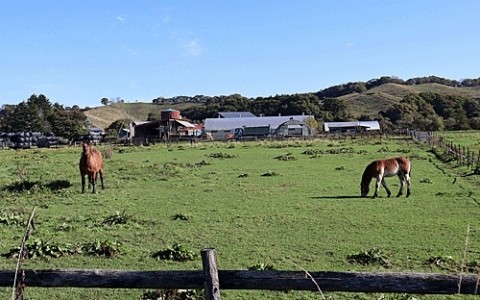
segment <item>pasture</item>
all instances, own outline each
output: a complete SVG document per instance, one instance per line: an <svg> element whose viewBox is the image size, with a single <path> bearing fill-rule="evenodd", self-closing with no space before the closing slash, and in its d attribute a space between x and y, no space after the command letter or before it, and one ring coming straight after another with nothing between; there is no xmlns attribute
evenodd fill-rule
<svg viewBox="0 0 480 300"><path fill-rule="evenodd" d="M478 182L475 176L461 177L462 170L438 161L427 146L400 139L384 140L356 140L343 141L331 140L224 143L216 142L189 144L154 145L147 147L97 146L103 152L111 152L111 158L105 159L105 190L98 189L97 194L82 193L78 164L82 148L13 150L0 151L0 265L3 270L15 270L16 259L5 255L20 245L24 230L23 224L36 206L35 227L29 238L30 245L36 241L37 256L23 261L22 268L66 268L144 270L199 270L203 267L199 257L192 257L203 248L210 247L217 249L219 269L273 268L278 270L412 272L457 273L461 271L479 273L480 255L480 216ZM405 155L412 161L412 195L408 198L388 198L382 186L378 198L360 198L360 179L366 165L376 159ZM26 299L142 299L143 290L71 289L53 289L31 288L26 286ZM222 290L222 299L321 299L320 293L294 291L284 292ZM193 259L184 261L157 259L152 254L170 248L179 243ZM404 295L325 293L333 299L409 299ZM414 296L418 299L455 299L468 296ZM399 189L398 177L385 178L393 192ZM0 295L5 299L11 296L11 288L2 288ZM468 226L469 230L466 252L465 245Z"/></svg>

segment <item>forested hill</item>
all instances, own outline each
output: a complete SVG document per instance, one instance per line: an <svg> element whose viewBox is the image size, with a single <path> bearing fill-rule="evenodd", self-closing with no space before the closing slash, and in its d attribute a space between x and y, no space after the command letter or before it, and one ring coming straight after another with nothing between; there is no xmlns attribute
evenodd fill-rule
<svg viewBox="0 0 480 300"><path fill-rule="evenodd" d="M480 78L457 81L433 76L404 80L392 77L384 77L364 82L354 82L334 86L315 92L252 98L243 97L239 94L224 96L181 96L170 98L156 98L150 103L117 103L85 111L85 113L97 126L105 128L116 119L125 118L136 120L157 119L161 109L170 108L181 110L182 116L193 121L201 121L206 118L215 117L219 111L250 111L257 115L271 115L310 114L315 116L318 121L344 121L360 119L365 120L379 120L385 128L397 128L406 127L427 130L445 130L480 129ZM115 108L118 113L104 113Z"/></svg>

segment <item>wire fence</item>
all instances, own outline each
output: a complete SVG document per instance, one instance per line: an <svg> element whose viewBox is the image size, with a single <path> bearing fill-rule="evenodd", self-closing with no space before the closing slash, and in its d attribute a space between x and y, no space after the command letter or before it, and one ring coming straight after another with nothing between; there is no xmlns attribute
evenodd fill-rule
<svg viewBox="0 0 480 300"><path fill-rule="evenodd" d="M434 149L437 156L441 156L440 158L445 161L456 161L457 165L461 166L465 166L476 173L480 173L480 149L472 149L463 145L457 144L452 141L450 141L435 132L425 132L412 130L407 132L407 135L411 136L413 140L429 144Z"/></svg>

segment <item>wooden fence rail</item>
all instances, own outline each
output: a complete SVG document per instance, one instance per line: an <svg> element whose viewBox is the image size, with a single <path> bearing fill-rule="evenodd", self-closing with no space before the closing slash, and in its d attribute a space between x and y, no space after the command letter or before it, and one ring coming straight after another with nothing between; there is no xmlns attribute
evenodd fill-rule
<svg viewBox="0 0 480 300"><path fill-rule="evenodd" d="M459 275L453 275L430 273L405 273L401 272L383 273L353 272L309 272L307 277L306 271L280 271L218 270L219 285L221 289L250 290L304 290L317 291L317 283L322 291L406 293L417 294L478 294L479 290L478 283L480 276L471 274ZM25 270L25 279L24 283L26 287L42 287L109 288L146 289L205 289L205 279L203 271L137 271L86 269L38 269L36 270ZM0 271L0 287L12 287L15 270Z"/></svg>
<svg viewBox="0 0 480 300"><path fill-rule="evenodd" d="M480 275L464 274L451 275L447 274L394 272L388 273L346 272L275 271L271 270L260 271L242 270L217 270L216 259L214 249L204 249L202 253L204 271L139 271L84 269L71 269L21 270L22 284L26 287L44 287L107 288L148 289L205 289L206 300L220 299L220 289L251 290L295 290L353 292L370 292L421 294L478 294ZM13 286L16 270L2 270L0 274L0 286L5 287Z"/></svg>

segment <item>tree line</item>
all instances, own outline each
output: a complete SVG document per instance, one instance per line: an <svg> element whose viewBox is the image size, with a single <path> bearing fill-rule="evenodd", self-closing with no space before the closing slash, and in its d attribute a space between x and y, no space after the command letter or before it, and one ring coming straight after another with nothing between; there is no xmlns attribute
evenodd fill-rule
<svg viewBox="0 0 480 300"><path fill-rule="evenodd" d="M62 137L71 141L88 133L89 126L86 116L77 105L71 108L66 108L57 103L52 104L46 96L41 94L39 95L34 94L27 100L22 102L17 105L3 105L0 110L0 131L5 132L39 132L43 134L54 134L55 136Z"/></svg>
<svg viewBox="0 0 480 300"><path fill-rule="evenodd" d="M355 118L344 101L338 98L321 98L316 94L279 95L265 98L257 98L253 100L238 95L224 96L209 99L204 106L189 108L181 112L183 116L193 120L201 120L216 117L219 111L249 111L259 116L264 115L295 115L304 114L313 115L318 122L365 120L378 120L384 129L392 130L409 128L425 131L459 130L480 129L480 98L472 98L428 92L418 94L414 93L405 96L401 101L385 111L380 111L376 117L362 116Z"/></svg>
<svg viewBox="0 0 480 300"><path fill-rule="evenodd" d="M384 84L391 83L409 85L414 84L435 83L453 86L480 86L480 79L466 79L460 82L431 76L411 79L405 81L392 77L384 77L366 82L349 83L335 86L313 93L308 93L249 98L236 94L225 96L197 96L191 97L183 96L167 99L159 97L153 100L154 103L163 103L172 101L185 102L200 102L205 105L196 105L182 110L181 115L194 122L201 122L206 118L213 118L223 111L248 111L258 116L293 115L313 115L318 122L365 120L378 120L385 130L410 128L425 131L480 129L480 98L473 98L428 92L420 93L413 93L406 96L398 103L372 117L363 115L355 117L350 108L339 96L351 93L363 93L374 87ZM0 132L30 132L52 133L57 136L66 138L71 141L88 133L89 123L86 116L78 106L64 107L58 103L52 104L46 95L34 95L17 105L3 105L0 110ZM117 127L114 121L110 127Z"/></svg>

